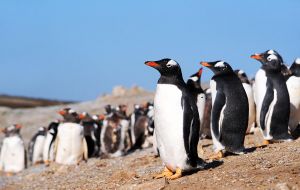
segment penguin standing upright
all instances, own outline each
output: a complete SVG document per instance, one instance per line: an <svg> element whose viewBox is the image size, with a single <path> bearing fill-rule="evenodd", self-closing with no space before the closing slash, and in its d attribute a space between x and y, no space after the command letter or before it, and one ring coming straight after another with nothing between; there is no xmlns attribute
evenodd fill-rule
<svg viewBox="0 0 300 190"><path fill-rule="evenodd" d="M234 72L229 64L223 61L216 61L214 62L201 62L202 65L208 68L213 71L214 75L210 82L210 86L212 94L212 106L211 127L211 131L214 147L218 155L211 157L214 159L218 159L223 157L225 151L236 154L241 154L244 150L244 140L246 131L248 124L248 104L247 95L240 80Z"/></svg>
<svg viewBox="0 0 300 190"><path fill-rule="evenodd" d="M29 159L32 165L34 165L39 164L43 162L43 151L46 138L46 135L47 131L45 127L40 127L37 133L34 135L29 143L28 150L29 155Z"/></svg>
<svg viewBox="0 0 300 190"><path fill-rule="evenodd" d="M262 65L261 68L257 71L253 85L253 93L254 99L256 106L256 123L259 128L260 126L260 118L261 114L260 114L262 106L263 101L267 90L267 79L266 72L263 66L263 64L261 61ZM283 60L281 56L274 50L269 50L265 52L265 54L272 55L276 56L280 61L279 61L281 65L281 72L286 75L287 71L287 67L283 64Z"/></svg>
<svg viewBox="0 0 300 190"><path fill-rule="evenodd" d="M205 103L204 114L202 124L200 130L200 139L210 139L212 138L211 133L210 126L211 118L212 102L211 89L209 88L204 91L205 93L206 100Z"/></svg>
<svg viewBox="0 0 300 190"><path fill-rule="evenodd" d="M201 86L201 77L203 70L203 68L200 68L198 72L191 76L190 77L187 82L187 86L189 90L192 94L197 104L199 114L200 122L200 129L203 124L204 118L204 114L206 99L204 91Z"/></svg>
<svg viewBox="0 0 300 190"><path fill-rule="evenodd" d="M6 172L8 176L10 176L23 170L26 168L26 153L25 149L24 142L20 134L20 129L21 131L22 126L18 124L17 124L6 128L1 131L5 134L5 138L3 140L0 157L0 171L2 171Z"/></svg>
<svg viewBox="0 0 300 190"><path fill-rule="evenodd" d="M79 117L81 121L81 123L84 128L84 133L85 139L87 143L88 149L88 156L89 158L95 155L96 154L95 149L96 151L96 140L95 133L94 133L97 127L97 125L95 121L91 115L86 112L84 112L80 114Z"/></svg>
<svg viewBox="0 0 300 190"><path fill-rule="evenodd" d="M296 133L297 126L299 129L300 115L300 58L297 58L291 66L290 68L291 74L286 82L290 98L290 113L289 126L291 134L295 137L296 137L300 134L296 134L297 132Z"/></svg>
<svg viewBox="0 0 300 190"><path fill-rule="evenodd" d="M264 145L268 144L272 141L282 141L291 140L291 137L288 133L288 127L290 111L290 100L288 91L285 79L281 71L283 61L280 55L276 51L272 50L269 50L263 53L253 55L250 57L259 61L263 64L262 67L265 73L267 80L263 85L266 85L266 91L263 97L260 97L262 100L261 106L257 107L260 114L259 119L259 125L264 137ZM255 81L258 82L265 82L263 81Z"/></svg>
<svg viewBox="0 0 300 190"><path fill-rule="evenodd" d="M253 131L255 126L256 118L256 109L253 94L253 90L249 80L246 74L243 70L235 70L235 72L240 79L247 95L249 108L249 113L248 124L247 133L249 133Z"/></svg>
<svg viewBox="0 0 300 190"><path fill-rule="evenodd" d="M195 100L189 91L186 84L183 79L180 66L177 62L171 59L163 59L158 61L147 61L145 64L158 70L160 74L160 77L158 81L154 101L154 108L155 112L154 116L155 132L159 153L165 167L164 171L159 175L156 178L166 177L168 179L176 179L182 177L182 171L187 171L198 167L203 169L204 161L198 157L197 148L199 137L199 129L200 123L198 109Z"/></svg>
<svg viewBox="0 0 300 190"><path fill-rule="evenodd" d="M43 158L45 165L47 165L51 164L49 163L54 161L54 143L56 139L58 127L60 123L61 122L57 120L55 121L54 121L49 124L47 132L46 137L44 144L43 153Z"/></svg>
<svg viewBox="0 0 300 190"><path fill-rule="evenodd" d="M69 108L65 108L59 112L64 118L64 122L59 125L56 139L55 144L55 148L54 152L55 156L55 162L66 165L70 165L79 164L80 161L88 159L88 150L86 141L84 137L84 128L82 125L78 124L80 120L78 113L73 110Z"/></svg>

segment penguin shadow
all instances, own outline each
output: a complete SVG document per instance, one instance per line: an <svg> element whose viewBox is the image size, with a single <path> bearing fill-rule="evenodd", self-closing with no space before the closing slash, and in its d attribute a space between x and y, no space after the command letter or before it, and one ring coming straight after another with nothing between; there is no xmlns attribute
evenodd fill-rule
<svg viewBox="0 0 300 190"><path fill-rule="evenodd" d="M202 167L193 169L189 171L186 171L182 174L187 175L191 175L196 173L200 171L203 171L213 169L218 167L222 165L224 162L219 160L215 160L215 161L204 163L206 164Z"/></svg>

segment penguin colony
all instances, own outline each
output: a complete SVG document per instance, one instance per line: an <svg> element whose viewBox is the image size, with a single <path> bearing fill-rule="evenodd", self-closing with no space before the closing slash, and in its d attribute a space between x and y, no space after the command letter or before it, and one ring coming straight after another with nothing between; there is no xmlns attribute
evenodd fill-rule
<svg viewBox="0 0 300 190"><path fill-rule="evenodd" d="M244 146L244 140L247 133L251 133L255 130L260 131L263 137L262 147L271 143L290 141L299 137L300 131L300 58L296 59L288 69L279 53L273 50L251 55L251 57L262 64L255 76L254 81L250 81L243 70L233 70L230 64L224 61L200 62L200 64L210 70L214 75L211 79L209 88L203 89L201 85L201 76L203 72L202 67L185 82L180 65L174 60L168 58L157 61L145 61L146 65L158 71L160 75L157 84L154 103L148 102L142 105L134 105L133 114L127 115L127 105L112 106L108 104L105 108L105 113L93 115L86 112L79 113L70 108L64 108L58 112L63 119L51 122L47 127L41 127L33 136L26 149L20 133L22 125L16 124L1 130L5 137L2 143L0 158L0 170L12 175L21 171L27 167L27 157L31 165L43 164L48 165L54 162L66 165L75 165L92 157L106 158L124 156L142 148L153 147L153 151L156 156L160 156L165 169L159 174L155 176L156 179L164 177L169 180L180 178L186 172L208 168L208 164L198 156L198 144L200 139L207 138L212 138L215 155L211 156L211 160L218 160L229 154L239 155L246 153Z"/></svg>

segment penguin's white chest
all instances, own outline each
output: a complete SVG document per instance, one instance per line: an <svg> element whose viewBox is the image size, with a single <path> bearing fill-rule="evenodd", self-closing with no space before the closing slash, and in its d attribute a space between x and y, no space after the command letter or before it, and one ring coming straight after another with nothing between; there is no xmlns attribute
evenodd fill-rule
<svg viewBox="0 0 300 190"><path fill-rule="evenodd" d="M39 135L36 139L35 144L34 142L33 153L33 157L32 162L35 163L43 160L43 151L45 140L45 136Z"/></svg>
<svg viewBox="0 0 300 190"><path fill-rule="evenodd" d="M291 108L290 107L291 112L290 117L289 126L292 131L295 129L300 121L300 77L291 76L287 81L287 86L290 98Z"/></svg>
<svg viewBox="0 0 300 190"><path fill-rule="evenodd" d="M255 126L256 112L255 104L254 100L253 91L251 85L246 83L243 83L243 86L247 95L248 100L249 110L248 125L247 132L249 132L251 128Z"/></svg>
<svg viewBox="0 0 300 190"><path fill-rule="evenodd" d="M63 123L65 124L61 124L58 128L57 141L58 139L57 148L56 158L55 160L57 163L69 165L76 164L80 161L82 160L84 152L84 143L83 126L79 125L80 124L68 123Z"/></svg>
<svg viewBox="0 0 300 190"><path fill-rule="evenodd" d="M204 112L205 108L205 104L206 100L205 95L206 94L202 93L198 95L197 100L197 104L199 115L200 121L202 125L203 122Z"/></svg>
<svg viewBox="0 0 300 190"><path fill-rule="evenodd" d="M43 154L43 160L46 161L52 161L54 160L54 156L53 147L54 143L51 141L53 141L54 135L50 133L54 133L54 130L52 129L47 133L46 138L44 143ZM52 142L52 145L51 143Z"/></svg>
<svg viewBox="0 0 300 190"><path fill-rule="evenodd" d="M18 136L11 136L13 137L8 137L4 138L3 143L3 145L1 149L0 168L2 170L6 172L12 172L14 173L22 171L25 167L25 149L23 140Z"/></svg>
<svg viewBox="0 0 300 190"><path fill-rule="evenodd" d="M254 99L256 106L256 120L258 125L260 125L260 114L263 101L266 93L267 87L266 88L267 79L265 71L263 69L259 69L257 73L256 72L254 87L253 85L254 95Z"/></svg>
<svg viewBox="0 0 300 190"><path fill-rule="evenodd" d="M154 113L155 131L157 144L159 151L161 157L165 165L172 168L175 172L176 168L187 169L189 168L186 164L187 157L186 152L184 147L183 128L183 109L181 101L182 99L182 91L178 87L174 85L164 84L158 84L155 96L154 103L155 115Z"/></svg>

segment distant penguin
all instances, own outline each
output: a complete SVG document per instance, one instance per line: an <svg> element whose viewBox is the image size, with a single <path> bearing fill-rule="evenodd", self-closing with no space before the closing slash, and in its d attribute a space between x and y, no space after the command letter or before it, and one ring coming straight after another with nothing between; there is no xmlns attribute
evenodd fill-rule
<svg viewBox="0 0 300 190"><path fill-rule="evenodd" d="M299 128L300 116L300 58L297 58L291 66L290 68L291 74L286 82L289 93L290 99L290 114L289 127L291 134L295 137L296 137L300 134L295 134L297 127Z"/></svg>
<svg viewBox="0 0 300 190"><path fill-rule="evenodd" d="M54 143L56 139L58 127L60 123L61 122L57 120L55 121L54 121L49 124L47 132L46 137L44 144L43 153L43 160L46 166L47 165L51 164L49 163L54 161Z"/></svg>
<svg viewBox="0 0 300 190"><path fill-rule="evenodd" d="M212 94L212 104L211 127L211 131L214 147L217 155L212 157L212 159L219 159L223 157L225 151L236 154L241 154L244 150L244 140L248 124L248 104L247 95L240 80L234 72L229 64L223 61L217 61L213 62L201 62L202 65L206 67L213 71L214 75L210 82L210 86Z"/></svg>
<svg viewBox="0 0 300 190"><path fill-rule="evenodd" d="M59 112L64 118L64 123L59 124L57 135L55 142L55 148L54 152L55 156L55 162L66 165L72 165L79 164L83 160L87 161L88 157L88 149L86 141L84 135L84 127L77 123L80 121L78 113L71 109L67 108Z"/></svg>
<svg viewBox="0 0 300 190"><path fill-rule="evenodd" d="M291 140L291 137L288 133L288 127L290 112L290 100L288 91L284 76L281 71L282 66L283 62L282 58L275 50L269 50L263 53L253 55L250 57L257 60L262 63L262 70L263 70L267 80L265 81L255 81L256 84L260 82L266 85L266 92L260 96L261 105L257 107L259 114L259 125L262 132L265 140L263 144L268 144L272 141L282 141Z"/></svg>
<svg viewBox="0 0 300 190"><path fill-rule="evenodd" d="M114 157L118 157L123 155L129 148L130 143L129 126L129 119L126 114L126 106L122 105L121 105L114 109L111 109L111 113L107 114L106 118L103 122L103 127L101 131L101 137L100 135L101 145L101 152L102 156L107 157L105 156Z"/></svg>
<svg viewBox="0 0 300 190"><path fill-rule="evenodd" d="M248 124L247 133L253 132L254 130L255 125L256 121L256 110L253 93L253 90L249 80L246 74L243 70L235 70L235 72L240 79L247 95L249 108L249 113Z"/></svg>
<svg viewBox="0 0 300 190"><path fill-rule="evenodd" d="M154 120L156 140L159 153L165 167L164 171L155 178L160 178L165 177L170 180L176 179L181 177L183 171L188 171L197 168L204 168L205 163L198 155L197 149L199 138L199 129L200 123L198 109L194 97L189 91L186 84L183 79L181 69L178 63L171 59L164 59L157 61L148 61L144 63L160 72L160 76L157 85L154 101Z"/></svg>
<svg viewBox="0 0 300 190"><path fill-rule="evenodd" d="M200 121L200 125L199 127L203 125L204 117L205 105L206 99L204 91L201 86L201 77L203 70L203 68L200 68L199 71L191 76L190 77L187 82L187 86L189 90L192 94L197 104L199 115Z"/></svg>
<svg viewBox="0 0 300 190"><path fill-rule="evenodd" d="M98 157L100 156L101 152L100 153L101 149L101 141L100 136L101 138L101 132L103 125L103 121L105 120L105 116L101 114L102 115L93 115L92 117L96 125L93 125L96 127L94 131L94 135L96 139L96 145L95 156Z"/></svg>
<svg viewBox="0 0 300 190"><path fill-rule="evenodd" d="M212 138L211 133L210 126L211 118L212 102L211 89L209 88L205 90L205 95L206 99L205 103L204 114L202 124L200 130L200 138L203 139L210 139Z"/></svg>
<svg viewBox="0 0 300 190"><path fill-rule="evenodd" d="M47 131L45 127L40 127L37 133L34 135L29 143L28 150L29 155L29 159L32 165L34 165L38 164L43 163L43 151L46 138L46 135Z"/></svg>
<svg viewBox="0 0 300 190"><path fill-rule="evenodd" d="M20 134L20 130L22 126L17 124L6 128L1 131L5 134L5 138L3 139L0 157L0 171L2 171L6 172L8 176L10 176L23 170L26 168L26 153L25 149L24 142Z"/></svg>
<svg viewBox="0 0 300 190"><path fill-rule="evenodd" d="M95 131L97 128L98 127L95 121L91 115L86 112L84 112L80 114L79 117L81 121L81 124L84 128L84 133L85 139L87 143L88 149L88 156L89 158L95 156L96 152L95 153L96 147L96 140L97 140L95 135Z"/></svg>

